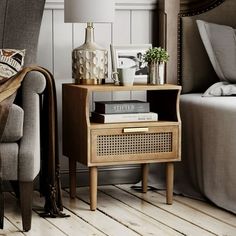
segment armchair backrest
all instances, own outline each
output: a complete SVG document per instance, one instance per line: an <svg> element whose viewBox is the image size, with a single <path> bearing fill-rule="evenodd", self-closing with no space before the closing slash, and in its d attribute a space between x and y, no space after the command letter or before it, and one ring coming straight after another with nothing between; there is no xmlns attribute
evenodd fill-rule
<svg viewBox="0 0 236 236"><path fill-rule="evenodd" d="M36 63L36 55L37 51L38 39L40 28L42 16L44 8L45 0L1 0L0 3L0 48L26 49L25 65L34 64Z"/></svg>

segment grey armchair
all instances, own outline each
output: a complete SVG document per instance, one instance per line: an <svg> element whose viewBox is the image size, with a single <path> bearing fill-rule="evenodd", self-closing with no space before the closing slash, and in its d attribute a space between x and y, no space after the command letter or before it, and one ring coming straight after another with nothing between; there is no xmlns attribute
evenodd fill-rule
<svg viewBox="0 0 236 236"><path fill-rule="evenodd" d="M39 109L40 103L39 94L42 93L46 85L45 78L38 73L34 72L28 74L26 79L24 79L21 91L21 101L18 105L14 104L11 108L0 146L0 153L2 168L2 176L3 180L12 180L19 181L19 189L21 210L22 214L23 230L28 231L31 227L32 205L33 181L38 174L40 169L40 127L39 118L40 120ZM25 65L35 64L36 60L36 52L39 33L45 0L0 0L0 48L26 49Z"/></svg>

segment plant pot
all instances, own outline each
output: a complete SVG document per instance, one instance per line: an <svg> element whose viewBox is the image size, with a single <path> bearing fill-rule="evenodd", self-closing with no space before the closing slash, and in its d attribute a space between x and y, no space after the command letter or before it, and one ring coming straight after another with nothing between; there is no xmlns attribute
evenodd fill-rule
<svg viewBox="0 0 236 236"><path fill-rule="evenodd" d="M165 83L165 76L164 71L165 73L164 67L164 63L160 63L152 62L148 64L149 71L148 82L150 84L159 84L161 85Z"/></svg>

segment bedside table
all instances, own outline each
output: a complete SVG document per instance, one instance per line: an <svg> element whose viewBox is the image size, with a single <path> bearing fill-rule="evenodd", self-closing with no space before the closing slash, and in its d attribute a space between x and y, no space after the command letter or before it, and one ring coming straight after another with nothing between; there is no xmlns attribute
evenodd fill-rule
<svg viewBox="0 0 236 236"><path fill-rule="evenodd" d="M121 164L142 164L142 188L143 192L147 191L148 163L166 163L167 194L166 199L167 204L172 204L173 194L174 168L174 162L181 160L181 122L179 112L179 99L181 86L165 84L166 85L136 85L128 87L124 86L116 86L112 84L98 85L85 85L63 84L63 99L62 103L63 109L63 154L69 158L70 192L70 197L74 198L76 194L76 163L77 161L89 167L90 177L90 209L95 211L97 203L97 166L103 166ZM90 98L95 91L105 92L112 91L147 91L147 100L150 104L150 111L158 113L158 121L152 122L140 122L120 123L104 124L90 122Z"/></svg>

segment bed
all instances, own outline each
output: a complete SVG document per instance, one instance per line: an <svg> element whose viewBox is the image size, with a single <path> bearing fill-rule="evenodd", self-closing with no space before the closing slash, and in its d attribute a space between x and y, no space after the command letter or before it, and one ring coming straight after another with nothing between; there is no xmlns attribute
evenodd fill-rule
<svg viewBox="0 0 236 236"><path fill-rule="evenodd" d="M236 30L236 1L234 0L183 1L179 21L178 70L178 82L182 85L183 93L180 100L180 106L183 132L182 157L182 162L176 165L175 187L178 192L190 196L208 199L220 207L230 211L236 214L236 111L236 96L218 96L202 97L203 93L212 85L219 81L219 77L214 68L201 38L196 20L201 20L217 24L229 26ZM236 47L231 50L236 51Z"/></svg>

